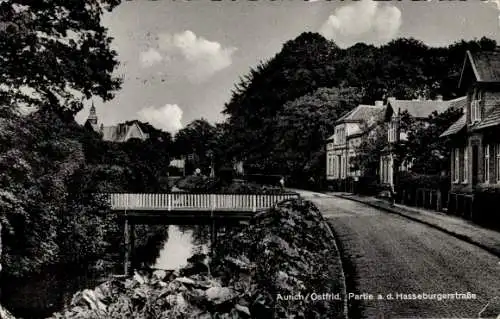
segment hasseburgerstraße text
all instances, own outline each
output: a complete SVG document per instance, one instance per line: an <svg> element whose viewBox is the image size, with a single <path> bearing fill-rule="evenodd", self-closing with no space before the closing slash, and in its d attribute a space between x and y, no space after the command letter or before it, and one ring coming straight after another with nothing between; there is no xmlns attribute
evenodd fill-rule
<svg viewBox="0 0 500 319"><path fill-rule="evenodd" d="M476 299L477 297L476 293L466 292L440 293L400 293L400 292L385 294L359 293L353 293L351 292L347 294L347 300L434 300L438 301L447 300L467 300ZM311 293L283 294L277 294L276 299L278 301L338 301L343 299L340 293L313 292Z"/></svg>

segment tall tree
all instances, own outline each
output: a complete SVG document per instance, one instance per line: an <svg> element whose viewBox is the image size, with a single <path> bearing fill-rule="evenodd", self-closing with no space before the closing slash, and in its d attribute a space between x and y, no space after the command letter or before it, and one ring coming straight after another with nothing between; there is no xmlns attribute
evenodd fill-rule
<svg viewBox="0 0 500 319"><path fill-rule="evenodd" d="M220 153L218 150L219 146L220 126L219 128L211 124L206 120L202 118L193 121L176 133L173 147L177 155L184 156L192 154L197 158L196 164L206 169L211 165L211 158L216 154Z"/></svg>
<svg viewBox="0 0 500 319"><path fill-rule="evenodd" d="M273 137L276 132L275 124L275 118L286 102L312 92L319 87L335 86L336 81L332 64L339 49L335 44L316 33L303 33L295 39L285 43L281 51L272 59L251 70L236 87L230 101L226 104L223 112L229 116L230 129L234 142L233 152L241 157L257 152L265 153L270 151L269 147L272 143Z"/></svg>
<svg viewBox="0 0 500 319"><path fill-rule="evenodd" d="M111 38L107 34L107 29L101 25L101 16L104 10L112 10L121 0L73 0L69 1L59 0L5 0L0 2L0 81L0 105L4 108L16 108L20 105L57 108L63 108L75 113L82 109L82 97L89 98L94 94L106 100L111 99L114 91L120 87L120 79L113 77L112 72L118 63L116 59L116 52L110 49Z"/></svg>
<svg viewBox="0 0 500 319"><path fill-rule="evenodd" d="M407 156L413 160L412 171L417 173L429 175L438 174L444 170L449 169L450 153L451 149L448 144L448 140L444 140L439 137L444 131L462 116L462 110L458 109L450 109L440 114L434 113L429 116L427 124L421 124L415 127L409 132L408 137Z"/></svg>
<svg viewBox="0 0 500 319"><path fill-rule="evenodd" d="M306 180L311 177L317 180L324 175L325 166L324 159L324 142L333 132L335 122L341 115L355 107L360 101L363 94L362 90L354 88L321 88L310 94L306 95L286 104L283 110L278 114L277 127L274 143L273 152L253 162L268 164L264 169L268 171L273 171L277 174L292 174L296 180Z"/></svg>

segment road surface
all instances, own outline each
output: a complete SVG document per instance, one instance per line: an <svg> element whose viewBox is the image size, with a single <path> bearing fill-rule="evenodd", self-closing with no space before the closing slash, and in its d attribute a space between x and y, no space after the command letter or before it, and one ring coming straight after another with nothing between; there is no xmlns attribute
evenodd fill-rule
<svg viewBox="0 0 500 319"><path fill-rule="evenodd" d="M381 318L381 314L385 318L456 318L477 317L482 308L493 298L500 295L500 259L483 250L440 231L400 216L375 209L353 201L302 191L303 196L314 202L327 218L340 244L347 280L348 293L352 293L349 303L350 318ZM457 298L469 297L469 299L419 300L413 298L424 298L423 294L452 294ZM388 294L392 294L392 300L388 300ZM383 299L377 301L379 293ZM370 295L375 299L369 301Z"/></svg>

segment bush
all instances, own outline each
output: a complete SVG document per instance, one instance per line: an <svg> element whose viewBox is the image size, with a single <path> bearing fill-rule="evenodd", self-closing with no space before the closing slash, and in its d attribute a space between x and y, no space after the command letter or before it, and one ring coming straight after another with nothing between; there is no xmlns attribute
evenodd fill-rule
<svg viewBox="0 0 500 319"><path fill-rule="evenodd" d="M448 189L451 182L448 175L444 176L438 175L429 175L419 174L411 172L400 172L399 176L399 180L396 187L403 189L420 188L443 189Z"/></svg>
<svg viewBox="0 0 500 319"><path fill-rule="evenodd" d="M175 185L179 188L186 191L191 192L198 193L211 192L217 190L220 186L220 181L215 178L211 178L204 176L200 176L192 175L178 180Z"/></svg>
<svg viewBox="0 0 500 319"><path fill-rule="evenodd" d="M281 176L279 175L275 175L255 174L248 174L244 176L245 181L256 183L262 185L279 185L279 180L280 182ZM288 185L287 178L285 178L285 185Z"/></svg>

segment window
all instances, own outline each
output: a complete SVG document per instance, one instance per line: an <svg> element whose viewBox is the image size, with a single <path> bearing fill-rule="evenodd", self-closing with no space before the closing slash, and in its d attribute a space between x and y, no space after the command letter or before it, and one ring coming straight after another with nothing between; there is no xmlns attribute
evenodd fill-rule
<svg viewBox="0 0 500 319"><path fill-rule="evenodd" d="M394 121L396 120L392 120L389 125L388 134L388 139L390 143L397 142L397 123Z"/></svg>
<svg viewBox="0 0 500 319"><path fill-rule="evenodd" d="M496 154L495 163L496 179L497 183L500 183L500 144L497 144L496 147Z"/></svg>
<svg viewBox="0 0 500 319"><path fill-rule="evenodd" d="M480 90L476 90L474 96L474 97L471 103L471 123L477 122L481 120L481 112L480 103L482 98L482 94Z"/></svg>
<svg viewBox="0 0 500 319"><path fill-rule="evenodd" d="M345 144L346 142L345 127L337 127L335 131L336 139L335 137L336 144Z"/></svg>
<svg viewBox="0 0 500 319"><path fill-rule="evenodd" d="M330 175L332 175L333 177L335 170L335 163L333 159L333 156L330 156L329 160L330 162Z"/></svg>
<svg viewBox="0 0 500 319"><path fill-rule="evenodd" d="M331 163L332 165L331 161L331 157L329 154L327 157L327 166L326 171L327 175L331 175L332 166Z"/></svg>
<svg viewBox="0 0 500 319"><path fill-rule="evenodd" d="M466 183L468 179L468 150L466 146L463 150L463 164L462 168L463 170L463 174L462 179L464 183Z"/></svg>
<svg viewBox="0 0 500 319"><path fill-rule="evenodd" d="M459 182L460 176L460 162L459 158L460 152L459 154L459 149L454 149L454 182L457 183Z"/></svg>
<svg viewBox="0 0 500 319"><path fill-rule="evenodd" d="M484 168L483 166L484 172L484 181L485 183L489 183L490 177L490 147L489 145L485 145L484 148Z"/></svg>
<svg viewBox="0 0 500 319"><path fill-rule="evenodd" d="M344 156L342 156L340 157L341 165L340 163L341 167L340 178L344 178L345 169Z"/></svg>

